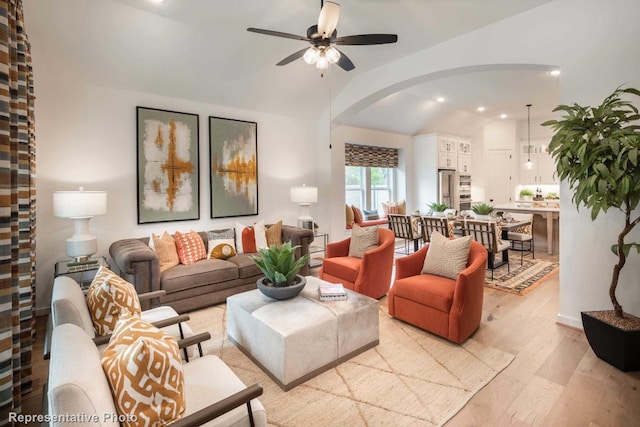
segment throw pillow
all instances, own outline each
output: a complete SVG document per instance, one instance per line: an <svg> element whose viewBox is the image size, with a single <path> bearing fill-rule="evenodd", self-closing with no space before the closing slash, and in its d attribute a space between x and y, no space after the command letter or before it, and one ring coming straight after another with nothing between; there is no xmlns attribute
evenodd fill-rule
<svg viewBox="0 0 640 427"><path fill-rule="evenodd" d="M353 205L352 204L352 208L354 215L354 222L355 224L359 224L362 223L363 219L362 211L357 207Z"/></svg>
<svg viewBox="0 0 640 427"><path fill-rule="evenodd" d="M229 258L237 255L235 248L231 245L227 243L216 243L212 248L209 254L208 259L221 259L225 260Z"/></svg>
<svg viewBox="0 0 640 427"><path fill-rule="evenodd" d="M112 333L116 326L116 324L123 312L131 313L135 316L140 316L141 312L141 306L134 286L117 275L106 267L101 266L94 277L90 286L87 292L87 303L97 335L104 335Z"/></svg>
<svg viewBox="0 0 640 427"><path fill-rule="evenodd" d="M254 228L255 242L256 251L262 248L266 249L269 247L267 241L266 234L266 230L264 220L260 220L254 224Z"/></svg>
<svg viewBox="0 0 640 427"><path fill-rule="evenodd" d="M176 339L146 322L130 316L119 321L112 337L102 356L101 363L108 380L119 416L128 419L122 424L126 426L153 425L166 425L181 418L186 409L184 394L184 375L180 353Z"/></svg>
<svg viewBox="0 0 640 427"><path fill-rule="evenodd" d="M434 232L431 236L429 246L422 270L422 274L430 274L444 277L456 280L459 273L465 269L468 261L472 236L466 236L451 240L438 232Z"/></svg>
<svg viewBox="0 0 640 427"><path fill-rule="evenodd" d="M354 220L354 215L352 207L346 204L345 203L346 217L346 221L347 227L352 227L355 221Z"/></svg>
<svg viewBox="0 0 640 427"><path fill-rule="evenodd" d="M364 220L378 220L379 218L378 211L376 210L363 210L363 214Z"/></svg>
<svg viewBox="0 0 640 427"><path fill-rule="evenodd" d="M225 230L207 231L208 245L207 244L209 250L207 258L227 259L232 256L236 256L235 241L235 234L234 229L227 229Z"/></svg>
<svg viewBox="0 0 640 427"><path fill-rule="evenodd" d="M399 214L406 215L406 202L407 201L403 200L399 202L397 202L397 213Z"/></svg>
<svg viewBox="0 0 640 427"><path fill-rule="evenodd" d="M236 251L238 254L249 253L253 253L257 252L254 228L250 226L246 226L236 222L235 229L236 247Z"/></svg>
<svg viewBox="0 0 640 427"><path fill-rule="evenodd" d="M161 273L170 268L179 264L180 262L176 247L175 240L165 231L161 237L152 234L151 238L153 242L153 249L158 256L160 264L160 271Z"/></svg>
<svg viewBox="0 0 640 427"><path fill-rule="evenodd" d="M362 258L366 252L377 247L378 245L378 226L362 227L356 224L354 224L351 237L348 256L351 257Z"/></svg>
<svg viewBox="0 0 640 427"><path fill-rule="evenodd" d="M175 241L178 254L181 263L185 265L190 265L202 259L206 259L207 255L203 240L197 232L191 231L187 233L182 233L176 230L175 237Z"/></svg>
<svg viewBox="0 0 640 427"><path fill-rule="evenodd" d="M282 244L282 219L276 223L266 228L265 235L266 233L267 244L269 247L273 246L280 247Z"/></svg>

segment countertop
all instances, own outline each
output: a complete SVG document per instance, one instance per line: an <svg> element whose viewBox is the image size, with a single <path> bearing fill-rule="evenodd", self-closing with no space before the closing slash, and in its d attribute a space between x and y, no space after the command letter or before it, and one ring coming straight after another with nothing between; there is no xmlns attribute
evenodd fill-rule
<svg viewBox="0 0 640 427"><path fill-rule="evenodd" d="M505 209L516 211L520 210L523 211L555 212L560 212L559 203L555 202L554 203L544 202L530 202L518 202L503 204L496 205L495 208L496 210Z"/></svg>

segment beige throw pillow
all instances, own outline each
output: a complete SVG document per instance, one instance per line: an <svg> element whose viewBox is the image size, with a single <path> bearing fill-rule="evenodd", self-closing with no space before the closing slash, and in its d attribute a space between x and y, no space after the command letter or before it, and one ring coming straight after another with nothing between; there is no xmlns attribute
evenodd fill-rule
<svg viewBox="0 0 640 427"><path fill-rule="evenodd" d="M161 237L157 237L154 233L151 237L154 246L154 250L158 256L160 264L160 272L164 272L166 270L179 264L180 262L175 242L172 236L165 231Z"/></svg>
<svg viewBox="0 0 640 427"><path fill-rule="evenodd" d="M430 274L444 277L456 280L459 273L465 269L468 261L472 236L466 236L451 240L439 233L435 232L431 235L431 239L422 270L422 274Z"/></svg>
<svg viewBox="0 0 640 427"><path fill-rule="evenodd" d="M361 227L355 223L353 226L348 255L350 257L362 258L366 252L377 247L378 245L378 226Z"/></svg>
<svg viewBox="0 0 640 427"><path fill-rule="evenodd" d="M276 223L266 228L265 232L267 243L269 247L273 246L280 247L282 244L282 239L281 235L282 231L282 219Z"/></svg>

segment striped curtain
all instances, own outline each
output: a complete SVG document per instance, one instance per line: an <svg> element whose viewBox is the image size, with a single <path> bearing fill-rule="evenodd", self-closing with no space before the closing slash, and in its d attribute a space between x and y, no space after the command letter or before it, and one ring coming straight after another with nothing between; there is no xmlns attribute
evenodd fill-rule
<svg viewBox="0 0 640 427"><path fill-rule="evenodd" d="M6 424L10 412L21 412L21 397L32 389L32 346L35 329L35 215L36 210L34 112L33 79L29 44L24 26L22 0L0 0L0 425Z"/></svg>

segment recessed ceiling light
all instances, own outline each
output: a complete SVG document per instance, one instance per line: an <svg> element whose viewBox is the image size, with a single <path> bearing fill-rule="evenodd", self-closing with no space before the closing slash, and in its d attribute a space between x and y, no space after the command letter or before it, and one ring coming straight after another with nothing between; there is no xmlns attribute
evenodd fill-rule
<svg viewBox="0 0 640 427"><path fill-rule="evenodd" d="M485 107L483 106L479 106L477 109L478 112L483 112L485 111Z"/></svg>
<svg viewBox="0 0 640 427"><path fill-rule="evenodd" d="M442 102L446 101L445 100L445 98L443 97L439 97L435 99L437 100L436 101L441 103Z"/></svg>
<svg viewBox="0 0 640 427"><path fill-rule="evenodd" d="M506 119L508 117L507 114L501 114L500 117L502 119Z"/></svg>
<svg viewBox="0 0 640 427"><path fill-rule="evenodd" d="M558 69L553 69L555 70L551 70L549 74L553 76L559 76L561 73L562 72Z"/></svg>

